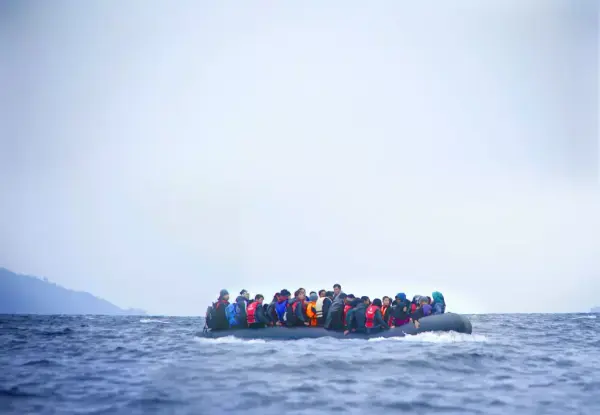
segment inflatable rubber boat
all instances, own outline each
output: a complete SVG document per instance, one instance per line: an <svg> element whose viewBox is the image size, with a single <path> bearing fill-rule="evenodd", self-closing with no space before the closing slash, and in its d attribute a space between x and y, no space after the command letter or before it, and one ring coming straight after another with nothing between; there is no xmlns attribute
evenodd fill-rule
<svg viewBox="0 0 600 415"><path fill-rule="evenodd" d="M326 337L358 339L402 337L406 335L412 335L425 332L440 331L451 331L468 334L472 334L472 325L468 318L459 314L449 313L429 316L420 319L420 327L416 328L414 324L410 323L402 326L391 329L368 334L364 333L350 333L344 336L343 332L328 330L321 327L275 327L255 329L220 330L208 330L196 334L201 337L212 338L218 338L230 336L243 339L288 340L292 340L312 338L322 338Z"/></svg>

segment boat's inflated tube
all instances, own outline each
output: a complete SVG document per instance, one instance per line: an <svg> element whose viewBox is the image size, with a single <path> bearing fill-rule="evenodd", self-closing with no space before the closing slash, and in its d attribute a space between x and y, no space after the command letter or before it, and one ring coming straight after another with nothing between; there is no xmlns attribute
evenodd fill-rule
<svg viewBox="0 0 600 415"><path fill-rule="evenodd" d="M325 337L359 339L360 338L380 338L401 337L407 335L412 335L425 332L438 331L451 331L468 334L472 334L472 327L470 322L466 317L452 313L428 316L420 319L420 326L418 329L411 323L391 329L369 334L361 333L350 333L346 335L339 331L328 330L320 327L278 327L251 329L221 330L210 330L198 333L198 336L210 338L217 338L229 336L244 339L292 340L310 338L320 338Z"/></svg>

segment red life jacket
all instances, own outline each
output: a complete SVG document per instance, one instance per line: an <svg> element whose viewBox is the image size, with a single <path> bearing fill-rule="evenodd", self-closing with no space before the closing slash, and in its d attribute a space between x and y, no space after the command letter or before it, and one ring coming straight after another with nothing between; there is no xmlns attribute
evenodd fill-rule
<svg viewBox="0 0 600 415"><path fill-rule="evenodd" d="M345 327L346 321L346 317L347 313L352 307L351 305L347 304L344 306L343 313L343 323Z"/></svg>
<svg viewBox="0 0 600 415"><path fill-rule="evenodd" d="M413 303L412 305L411 303L411 312L415 313L414 312L416 311L417 305Z"/></svg>
<svg viewBox="0 0 600 415"><path fill-rule="evenodd" d="M379 306L372 305L367 308L365 317L366 317L365 327L369 328L373 328L375 319L376 311L379 310Z"/></svg>
<svg viewBox="0 0 600 415"><path fill-rule="evenodd" d="M247 310L247 318L248 324L251 324L256 323L256 310L258 306L263 306L257 301L255 301L248 305L246 312Z"/></svg>

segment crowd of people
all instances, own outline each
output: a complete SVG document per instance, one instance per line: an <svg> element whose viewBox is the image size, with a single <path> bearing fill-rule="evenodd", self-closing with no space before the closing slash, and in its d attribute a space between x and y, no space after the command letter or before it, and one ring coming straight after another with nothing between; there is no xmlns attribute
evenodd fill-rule
<svg viewBox="0 0 600 415"><path fill-rule="evenodd" d="M419 327L419 319L429 315L445 313L446 305L443 295L439 292L433 292L431 297L416 295L410 301L404 293L399 293L393 298L386 296L372 300L367 296L359 297L344 293L340 284L335 284L332 291L321 290L309 292L308 297L304 288L300 288L292 295L286 288L276 293L270 303L265 303L264 295L258 294L251 299L248 290L242 290L234 301L230 302L229 292L225 289L221 290L218 299L207 309L205 329L220 330L251 328L264 328L277 326L292 327L322 327L326 329L344 331L345 335L351 332L361 332L370 333L376 331L385 330L411 323Z"/></svg>

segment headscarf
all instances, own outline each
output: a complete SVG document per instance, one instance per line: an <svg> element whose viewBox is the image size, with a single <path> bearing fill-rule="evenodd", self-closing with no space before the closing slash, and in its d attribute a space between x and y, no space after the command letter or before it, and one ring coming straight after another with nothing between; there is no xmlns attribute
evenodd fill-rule
<svg viewBox="0 0 600 415"><path fill-rule="evenodd" d="M436 303L441 303L441 304L445 303L442 293L436 291L432 293L433 301Z"/></svg>

